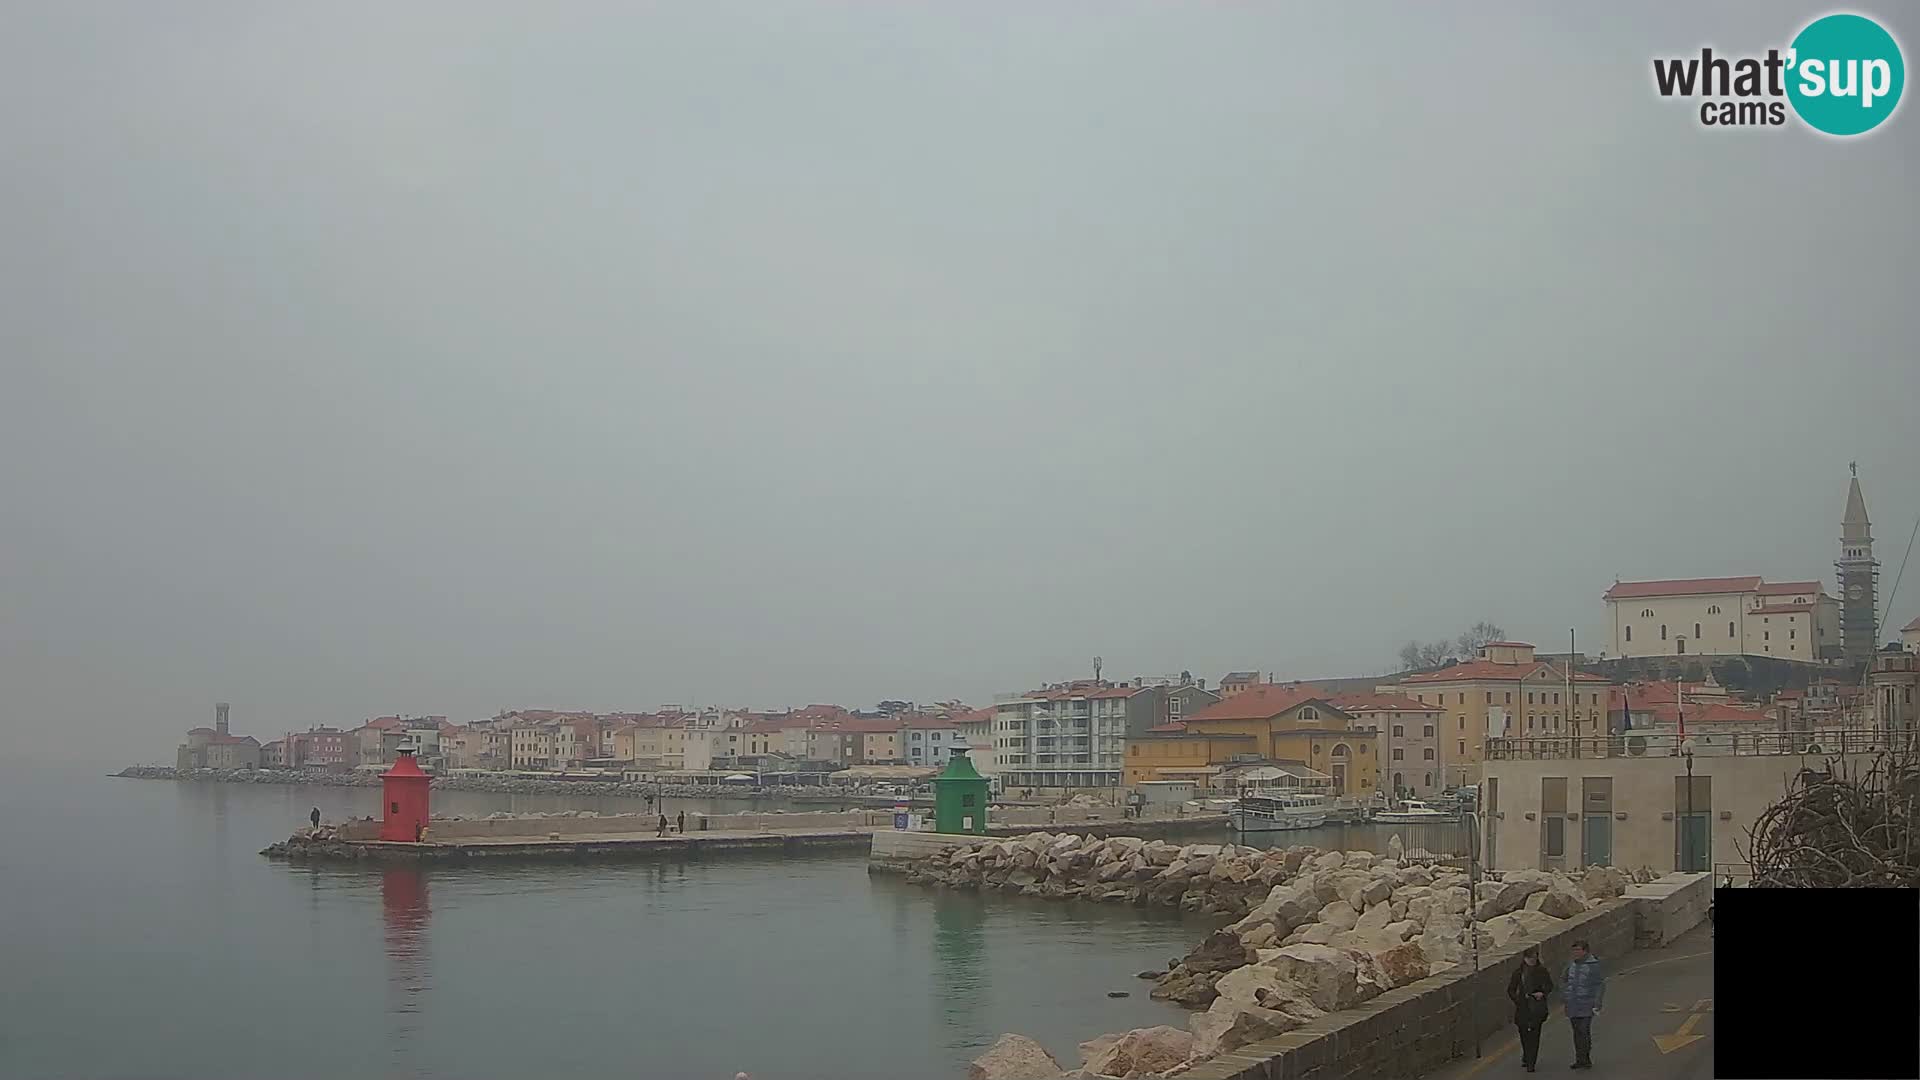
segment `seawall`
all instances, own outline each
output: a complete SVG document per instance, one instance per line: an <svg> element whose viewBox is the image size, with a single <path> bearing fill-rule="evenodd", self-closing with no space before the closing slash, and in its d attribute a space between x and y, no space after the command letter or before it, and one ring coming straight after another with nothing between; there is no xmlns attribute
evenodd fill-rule
<svg viewBox="0 0 1920 1080"><path fill-rule="evenodd" d="M1472 1052L1476 1036L1485 1039L1510 1026L1512 1006L1505 994L1507 981L1523 948L1537 944L1545 956L1565 955L1574 940L1587 939L1598 956L1617 959L1634 950L1638 941L1654 948L1701 921L1713 887L1709 874L1670 874L1649 886L1636 886L1622 899L1570 918L1550 936L1515 941L1498 949L1482 943L1479 971L1459 967L1384 993L1356 1007L1336 1012L1285 1034L1224 1053L1184 1073L1185 1080L1389 1080L1423 1075Z"/></svg>

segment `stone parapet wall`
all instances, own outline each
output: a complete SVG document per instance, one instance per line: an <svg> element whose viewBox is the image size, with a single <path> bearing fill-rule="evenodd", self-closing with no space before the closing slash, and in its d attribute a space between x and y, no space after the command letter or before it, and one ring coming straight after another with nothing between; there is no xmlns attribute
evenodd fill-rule
<svg viewBox="0 0 1920 1080"><path fill-rule="evenodd" d="M1653 882L1630 886L1625 894L1638 912L1637 948L1660 948L1670 943L1681 934L1705 921L1713 898L1714 883L1711 875L1700 873L1690 874L1670 873Z"/></svg>
<svg viewBox="0 0 1920 1080"><path fill-rule="evenodd" d="M1476 1030L1483 1039L1496 1034L1510 1024L1512 1007L1505 994L1507 981L1525 945L1538 944L1544 956L1564 956L1574 940L1585 938L1604 961L1614 961L1633 950L1639 915L1637 901L1616 901L1574 917L1550 936L1497 949L1482 941L1479 972L1466 967L1455 968L1384 993L1353 1008L1328 1015L1285 1034L1228 1051L1182 1074L1188 1080L1399 1080L1432 1072L1448 1061L1472 1053Z"/></svg>

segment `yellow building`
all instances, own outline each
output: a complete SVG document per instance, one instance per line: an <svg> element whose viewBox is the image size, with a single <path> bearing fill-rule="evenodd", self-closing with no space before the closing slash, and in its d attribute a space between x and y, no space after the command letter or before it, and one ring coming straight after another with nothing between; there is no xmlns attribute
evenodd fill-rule
<svg viewBox="0 0 1920 1080"><path fill-rule="evenodd" d="M1600 676L1574 671L1570 690L1566 669L1535 659L1533 644L1495 641L1482 648L1477 659L1379 687L1380 692L1398 694L1441 708L1440 753L1449 783L1472 783L1479 778L1486 737L1543 737L1606 734L1606 713L1609 682Z"/></svg>
<svg viewBox="0 0 1920 1080"><path fill-rule="evenodd" d="M1333 777L1334 794L1367 795L1379 789L1379 772L1374 734L1354 729L1352 716L1331 704L1316 688L1295 684L1258 684L1176 722L1159 726L1128 740L1125 777L1128 784L1157 780L1200 779L1205 786L1228 765L1256 761L1297 762Z"/></svg>

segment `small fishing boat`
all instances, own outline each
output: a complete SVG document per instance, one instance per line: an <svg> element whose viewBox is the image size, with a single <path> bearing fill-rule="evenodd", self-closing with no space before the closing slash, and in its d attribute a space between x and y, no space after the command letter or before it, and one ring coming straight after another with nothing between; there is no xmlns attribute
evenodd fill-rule
<svg viewBox="0 0 1920 1080"><path fill-rule="evenodd" d="M1374 823L1399 824L1453 820L1457 816L1431 806L1424 802L1409 800L1398 809L1387 809L1376 812L1371 819Z"/></svg>
<svg viewBox="0 0 1920 1080"><path fill-rule="evenodd" d="M1315 828L1325 823L1328 813L1321 799L1286 795L1246 795L1237 801L1230 812L1231 827L1238 832L1288 831Z"/></svg>

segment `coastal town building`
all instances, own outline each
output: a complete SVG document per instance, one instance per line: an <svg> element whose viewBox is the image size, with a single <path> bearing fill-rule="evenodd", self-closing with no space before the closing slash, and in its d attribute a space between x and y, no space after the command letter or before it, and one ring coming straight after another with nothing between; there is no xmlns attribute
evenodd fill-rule
<svg viewBox="0 0 1920 1080"><path fill-rule="evenodd" d="M1716 656L1747 655L1811 662L1841 657L1840 608L1817 581L1770 583L1758 576L1617 582L1604 594L1611 636L1609 657Z"/></svg>
<svg viewBox="0 0 1920 1080"><path fill-rule="evenodd" d="M969 747L968 757L978 773L991 779L998 779L999 769L995 752L995 738L994 727L997 711L993 706L964 712L954 717L954 722L963 745Z"/></svg>
<svg viewBox="0 0 1920 1080"><path fill-rule="evenodd" d="M1127 702L1137 688L1094 679L1057 684L1024 694L1006 696L996 702L992 732L995 767L1008 789L1067 790L1117 787L1121 783L1127 730Z"/></svg>
<svg viewBox="0 0 1920 1080"><path fill-rule="evenodd" d="M1920 653L1920 617L1917 617L1902 628L1901 637L1902 645L1905 650L1912 653Z"/></svg>
<svg viewBox="0 0 1920 1080"><path fill-rule="evenodd" d="M1354 716L1339 708L1318 688L1298 683L1258 685L1128 741L1126 779L1129 784L1167 780L1197 780L1205 788L1216 789L1219 776L1232 766L1257 763L1296 763L1330 776L1335 795L1368 795L1379 789L1379 766L1375 733L1354 727Z"/></svg>
<svg viewBox="0 0 1920 1080"><path fill-rule="evenodd" d="M1875 655L1867 676L1868 699L1873 703L1873 719L1876 730L1896 739L1908 740L1920 729L1920 655L1899 648L1890 648Z"/></svg>
<svg viewBox="0 0 1920 1080"><path fill-rule="evenodd" d="M1337 708L1353 717L1352 727L1376 734L1375 751L1383 790L1412 798L1437 794L1446 786L1440 727L1445 711L1440 705L1421 702L1401 693L1336 694L1327 699Z"/></svg>
<svg viewBox="0 0 1920 1080"><path fill-rule="evenodd" d="M1224 698L1232 697L1262 683L1261 673L1257 671L1240 671L1229 673L1221 678L1219 685L1219 697Z"/></svg>
<svg viewBox="0 0 1920 1080"><path fill-rule="evenodd" d="M897 738L904 763L912 765L945 768L954 749L964 747L959 726L953 720L946 717L912 713L900 715Z"/></svg>
<svg viewBox="0 0 1920 1080"><path fill-rule="evenodd" d="M1777 801L1803 768L1824 769L1830 759L1847 768L1864 768L1875 748L1885 749L1885 738L1871 731L1833 729L1817 736L1817 753L1799 733L1714 731L1707 716L1697 723L1689 706L1685 740L1676 730L1636 732L1623 738L1585 737L1539 741L1490 739L1480 785L1483 860L1490 870L1576 870L1586 866L1650 867L1657 873L1686 869L1743 880L1748 871L1745 854L1748 834L1766 807Z"/></svg>
<svg viewBox="0 0 1920 1080"><path fill-rule="evenodd" d="M1491 642L1481 648L1475 659L1379 686L1379 692L1403 695L1444 710L1438 733L1439 751L1448 786L1472 783L1478 776L1486 738L1529 735L1576 735L1605 734L1606 678L1568 669L1536 659L1533 645L1522 642Z"/></svg>
<svg viewBox="0 0 1920 1080"><path fill-rule="evenodd" d="M188 731L186 741L178 746L176 752L176 768L183 770L202 768L224 769L259 768L263 762L260 743L253 736L233 736L230 730L230 704L222 702L215 705L215 724L211 727L196 727Z"/></svg>
<svg viewBox="0 0 1920 1080"><path fill-rule="evenodd" d="M310 769L337 770L349 768L353 764L349 733L330 727L316 727L304 732L286 734L284 741L284 758L286 767L294 769Z"/></svg>

